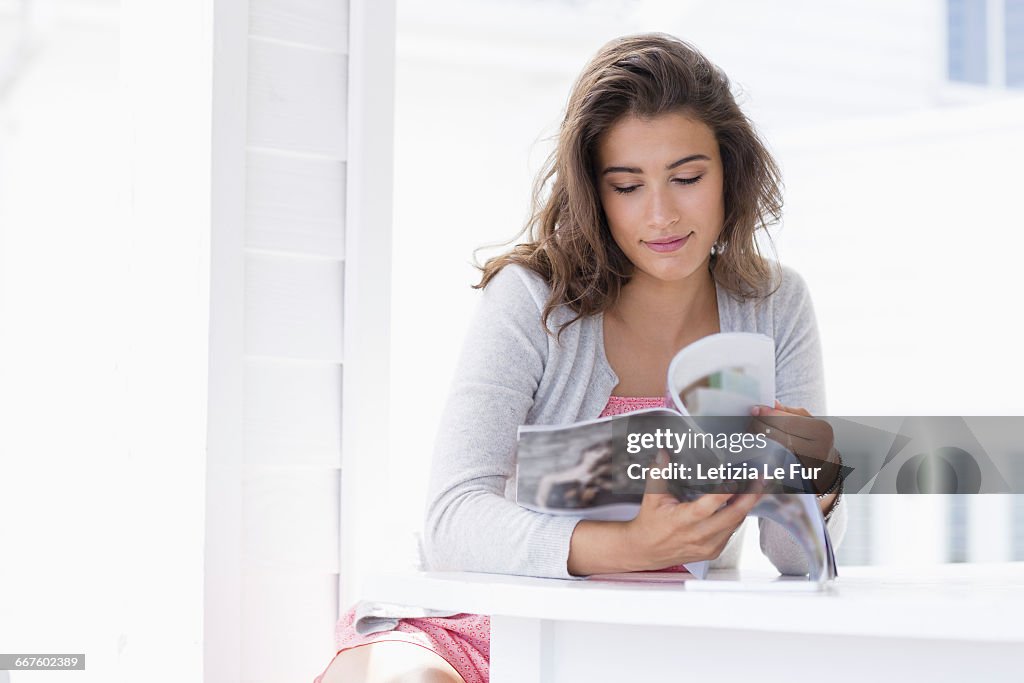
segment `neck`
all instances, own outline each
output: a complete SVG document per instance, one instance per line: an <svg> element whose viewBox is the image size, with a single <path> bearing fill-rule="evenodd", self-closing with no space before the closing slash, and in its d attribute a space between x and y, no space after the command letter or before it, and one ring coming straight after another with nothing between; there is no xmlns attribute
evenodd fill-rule
<svg viewBox="0 0 1024 683"><path fill-rule="evenodd" d="M668 282L656 279L639 272L623 287L618 300L609 311L630 329L637 331L652 341L673 345L682 340L690 340L695 330L718 324L716 287L711 273L705 268L701 268L684 280Z"/></svg>

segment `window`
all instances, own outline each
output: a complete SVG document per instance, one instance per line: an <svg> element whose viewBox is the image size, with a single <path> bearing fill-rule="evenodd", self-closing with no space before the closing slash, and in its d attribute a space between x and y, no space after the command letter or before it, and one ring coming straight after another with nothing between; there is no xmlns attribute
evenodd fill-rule
<svg viewBox="0 0 1024 683"><path fill-rule="evenodd" d="M1005 0L1004 14L1006 63L1005 72L1006 86L1013 88L1024 88L1024 0Z"/></svg>
<svg viewBox="0 0 1024 683"><path fill-rule="evenodd" d="M950 81L991 87L1024 89L1024 0L947 0L947 76Z"/></svg>

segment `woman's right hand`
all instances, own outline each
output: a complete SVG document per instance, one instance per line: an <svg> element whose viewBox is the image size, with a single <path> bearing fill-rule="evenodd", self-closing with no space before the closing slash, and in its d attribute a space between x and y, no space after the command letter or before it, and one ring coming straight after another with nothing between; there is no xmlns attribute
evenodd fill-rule
<svg viewBox="0 0 1024 683"><path fill-rule="evenodd" d="M759 479L748 494L710 493L689 502L681 502L669 493L648 487L636 517L625 524L624 538L627 551L624 557L633 559L637 566L629 567L629 571L659 569L686 563L714 559L720 555L731 537L761 497L762 484Z"/></svg>
<svg viewBox="0 0 1024 683"><path fill-rule="evenodd" d="M762 495L762 481L755 482L750 493L708 493L691 502L681 502L665 490L664 481L649 480L638 515L630 522L609 522L583 521L578 524L571 541L568 568L572 575L655 570L686 563L714 559L719 556L733 534Z"/></svg>

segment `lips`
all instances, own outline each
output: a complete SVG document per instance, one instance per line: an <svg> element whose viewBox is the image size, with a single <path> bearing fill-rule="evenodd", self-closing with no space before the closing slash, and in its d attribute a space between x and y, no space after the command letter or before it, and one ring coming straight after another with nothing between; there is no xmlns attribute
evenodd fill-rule
<svg viewBox="0 0 1024 683"><path fill-rule="evenodd" d="M644 244L650 249L659 253L666 253L676 251L686 244L693 233L691 232L682 236L671 236L654 240L644 241Z"/></svg>

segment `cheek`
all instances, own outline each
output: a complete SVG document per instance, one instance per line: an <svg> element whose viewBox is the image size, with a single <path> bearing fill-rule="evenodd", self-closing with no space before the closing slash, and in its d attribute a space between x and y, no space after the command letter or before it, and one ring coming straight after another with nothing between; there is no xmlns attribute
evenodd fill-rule
<svg viewBox="0 0 1024 683"><path fill-rule="evenodd" d="M701 194L697 197L694 207L704 219L706 221L705 226L720 230L724 221L724 194L720 182L713 184L709 183Z"/></svg>
<svg viewBox="0 0 1024 683"><path fill-rule="evenodd" d="M607 192L601 198L602 205L609 222L621 222L624 213L625 203L621 201L621 197L612 192Z"/></svg>
<svg viewBox="0 0 1024 683"><path fill-rule="evenodd" d="M624 195L613 198L608 204L611 210L605 212L610 224L615 226L619 234L624 237L628 236L632 239L638 239L646 235L649 218L647 205L642 197Z"/></svg>
<svg viewBox="0 0 1024 683"><path fill-rule="evenodd" d="M628 208L628 204L622 202L620 197L606 195L601 198L603 211L611 233L617 242L622 246L623 239L628 231L632 220Z"/></svg>

